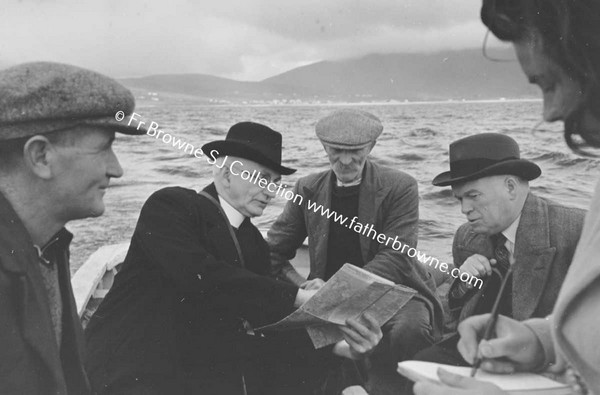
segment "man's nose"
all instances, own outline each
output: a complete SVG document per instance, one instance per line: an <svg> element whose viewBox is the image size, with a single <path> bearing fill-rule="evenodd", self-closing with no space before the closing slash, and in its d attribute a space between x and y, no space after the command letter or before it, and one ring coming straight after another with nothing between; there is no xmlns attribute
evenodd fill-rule
<svg viewBox="0 0 600 395"><path fill-rule="evenodd" d="M344 165L348 165L352 163L352 158L350 154L346 153L342 153L340 156L339 161Z"/></svg>
<svg viewBox="0 0 600 395"><path fill-rule="evenodd" d="M270 199L274 198L276 195L276 188L274 191L270 191L268 188L269 185L267 185L267 186L263 188L263 191L264 195Z"/></svg>
<svg viewBox="0 0 600 395"><path fill-rule="evenodd" d="M472 210L472 207L470 203L465 200L464 199L461 203L461 211L464 215L468 215Z"/></svg>
<svg viewBox="0 0 600 395"><path fill-rule="evenodd" d="M107 170L106 172L108 177L115 178L120 178L123 174L123 170L115 153L111 149L111 154L110 154L108 159Z"/></svg>
<svg viewBox="0 0 600 395"><path fill-rule="evenodd" d="M561 120L564 120L565 116L564 111L565 104L557 102L553 97L549 97L545 94L543 104L543 117L544 121L549 122L553 122Z"/></svg>

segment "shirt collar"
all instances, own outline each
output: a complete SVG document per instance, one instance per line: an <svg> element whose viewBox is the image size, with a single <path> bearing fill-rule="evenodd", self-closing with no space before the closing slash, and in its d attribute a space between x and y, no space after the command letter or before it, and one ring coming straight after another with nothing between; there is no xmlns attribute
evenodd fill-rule
<svg viewBox="0 0 600 395"><path fill-rule="evenodd" d="M365 161L365 163L362 170L361 175L358 179L347 183L344 183L337 179L337 178L332 168L331 172L333 173L333 178L335 181L335 185L338 187L348 187L353 186L360 185L365 175L366 171L367 164Z"/></svg>
<svg viewBox="0 0 600 395"><path fill-rule="evenodd" d="M506 238L507 240L511 242L513 246L514 246L516 238L516 234L517 230L520 220L521 214L519 214L519 215L511 225L502 232L502 233Z"/></svg>
<svg viewBox="0 0 600 395"><path fill-rule="evenodd" d="M49 265L53 263L52 261L55 256L57 252L67 250L73 238L73 234L63 227L41 248L37 245L34 244L34 248L36 249L39 258L42 263Z"/></svg>
<svg viewBox="0 0 600 395"><path fill-rule="evenodd" d="M224 199L218 194L219 202L224 211L227 218L232 226L237 229L242 223L246 217L237 210L232 206Z"/></svg>
<svg viewBox="0 0 600 395"><path fill-rule="evenodd" d="M336 179L336 186L341 187L346 187L355 186L360 184L362 180L362 177L354 181L352 181L348 183L344 183Z"/></svg>

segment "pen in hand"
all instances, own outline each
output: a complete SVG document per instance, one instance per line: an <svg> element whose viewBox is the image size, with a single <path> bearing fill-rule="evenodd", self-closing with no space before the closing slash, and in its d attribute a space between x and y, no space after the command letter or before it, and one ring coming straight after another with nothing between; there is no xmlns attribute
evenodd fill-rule
<svg viewBox="0 0 600 395"><path fill-rule="evenodd" d="M491 315L488 321L483 335L482 340L489 340L492 336L495 330L496 323L498 318L500 302L502 298L505 288L509 278L511 277L513 266L511 265L505 274L502 280L501 284L500 289L494 303L491 313ZM476 355L471 372L470 377L475 377L476 374L482 362L482 358L479 352L479 346L478 346Z"/></svg>

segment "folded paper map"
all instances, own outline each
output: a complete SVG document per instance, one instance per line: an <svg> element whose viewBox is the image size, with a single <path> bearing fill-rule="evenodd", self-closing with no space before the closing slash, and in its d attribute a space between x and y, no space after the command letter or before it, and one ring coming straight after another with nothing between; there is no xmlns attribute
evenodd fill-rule
<svg viewBox="0 0 600 395"><path fill-rule="evenodd" d="M397 312L416 294L415 290L401 285L397 285L390 281L353 265L347 263L318 290L315 295L290 315L275 323L254 329L259 332L278 331L306 328L315 348L320 348L337 342L343 339L339 326L344 325L348 318L359 318L364 312L368 312L381 326Z"/></svg>
<svg viewBox="0 0 600 395"><path fill-rule="evenodd" d="M490 382L496 385L509 394L514 395L532 395L536 394L545 395L561 395L571 394L571 388L567 385L538 374L526 373L502 374L494 374L479 370L474 378L480 381ZM433 381L440 382L437 374L438 368L442 368L452 373L468 377L471 371L471 367L459 367L428 362L418 361L403 361L398 364L398 372L413 381Z"/></svg>

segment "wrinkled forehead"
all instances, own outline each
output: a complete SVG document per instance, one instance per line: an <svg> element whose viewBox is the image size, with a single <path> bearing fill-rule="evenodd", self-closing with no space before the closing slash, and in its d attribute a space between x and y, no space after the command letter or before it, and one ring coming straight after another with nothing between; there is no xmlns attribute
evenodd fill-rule
<svg viewBox="0 0 600 395"><path fill-rule="evenodd" d="M497 186L501 184L504 176L489 176L469 181L462 183L455 184L451 186L453 194L456 198L460 198L470 193L475 192L484 193L488 193L494 190Z"/></svg>
<svg viewBox="0 0 600 395"><path fill-rule="evenodd" d="M258 169L263 177L269 177L271 181L280 180L281 178L281 174L265 166L261 165L259 165L260 168Z"/></svg>
<svg viewBox="0 0 600 395"><path fill-rule="evenodd" d="M233 158L237 161L242 162L242 170L246 170L252 173L253 171L260 172L262 178L270 178L272 181L281 179L281 174L274 170L262 164L253 161L248 159L240 158Z"/></svg>
<svg viewBox="0 0 600 395"><path fill-rule="evenodd" d="M69 145L73 146L80 145L93 145L111 143L115 138L115 131L110 128L106 128L92 125L77 125L70 128L44 134L51 142L63 145Z"/></svg>
<svg viewBox="0 0 600 395"><path fill-rule="evenodd" d="M326 144L324 145L326 152L330 155L339 155L346 154L354 156L364 156L368 155L369 152L371 147L369 146L360 148L352 149L345 149L333 147Z"/></svg>

